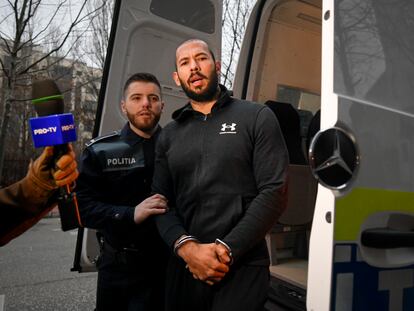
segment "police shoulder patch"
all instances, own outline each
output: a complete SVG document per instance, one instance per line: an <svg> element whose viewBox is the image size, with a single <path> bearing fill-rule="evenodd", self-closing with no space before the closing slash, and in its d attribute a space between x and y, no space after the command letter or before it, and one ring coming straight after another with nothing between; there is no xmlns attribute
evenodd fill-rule
<svg viewBox="0 0 414 311"><path fill-rule="evenodd" d="M97 142L102 141L109 138L117 136L119 136L121 132L119 129L118 131L114 131L108 134L97 137L92 139L87 143L85 144L87 148L88 147L92 145Z"/></svg>

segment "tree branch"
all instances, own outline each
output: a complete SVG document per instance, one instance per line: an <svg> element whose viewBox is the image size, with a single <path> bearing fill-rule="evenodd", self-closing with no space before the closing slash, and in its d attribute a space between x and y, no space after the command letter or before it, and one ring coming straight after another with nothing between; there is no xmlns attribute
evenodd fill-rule
<svg viewBox="0 0 414 311"><path fill-rule="evenodd" d="M80 16L86 4L87 0L84 0L82 5L75 19L71 24L67 31L65 36L59 45L55 48L54 48L35 61L24 69L18 72L18 74L22 74L26 73L32 68L42 61L47 58L54 53L60 50L63 46L64 45L75 26L76 26L83 21L86 17L99 10L99 8L81 18Z"/></svg>

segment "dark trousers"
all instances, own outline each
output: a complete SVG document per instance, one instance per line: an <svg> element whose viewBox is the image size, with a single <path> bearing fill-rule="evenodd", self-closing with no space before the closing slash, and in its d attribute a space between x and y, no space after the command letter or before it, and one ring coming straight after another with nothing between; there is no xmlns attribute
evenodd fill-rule
<svg viewBox="0 0 414 311"><path fill-rule="evenodd" d="M212 286L193 278L192 274L186 269L184 263L178 259L172 256L167 267L166 300L166 311L263 311L269 288L269 267L263 266L235 265L230 267L230 271L223 280Z"/></svg>
<svg viewBox="0 0 414 311"><path fill-rule="evenodd" d="M98 273L96 311L114 311L164 311L164 306L165 286L164 288L165 279L164 266L148 265L148 258L144 260L138 252L122 251L116 251L105 246L97 263Z"/></svg>

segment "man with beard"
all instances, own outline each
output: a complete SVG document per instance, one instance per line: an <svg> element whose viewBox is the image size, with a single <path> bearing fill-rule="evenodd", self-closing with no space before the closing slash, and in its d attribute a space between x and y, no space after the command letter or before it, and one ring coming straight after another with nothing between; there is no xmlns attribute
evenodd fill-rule
<svg viewBox="0 0 414 311"><path fill-rule="evenodd" d="M176 84L181 86L191 101L173 114L173 121L164 128L157 145L155 169L153 183L153 192L164 195L169 201L169 211L156 217L157 226L162 237L176 256L171 257L167 268L166 301L167 310L187 311L198 310L262 310L267 296L269 283L269 257L264 237L283 210L282 193L288 161L287 152L276 117L267 106L232 98L226 88L218 83L220 64L204 41L193 39L182 43L176 50L176 71L173 76Z"/></svg>
<svg viewBox="0 0 414 311"><path fill-rule="evenodd" d="M101 253L97 261L98 275L96 310L163 310L164 292L164 274L168 251L159 236L151 216L165 213L167 204L164 196L158 194L150 196L154 164L155 144L160 132L159 121L164 104L161 97L161 87L156 77L148 73L138 73L131 76L125 83L121 107L128 120L122 130L92 140L82 154L80 172L77 191L82 222L89 228L97 229L101 247Z"/></svg>

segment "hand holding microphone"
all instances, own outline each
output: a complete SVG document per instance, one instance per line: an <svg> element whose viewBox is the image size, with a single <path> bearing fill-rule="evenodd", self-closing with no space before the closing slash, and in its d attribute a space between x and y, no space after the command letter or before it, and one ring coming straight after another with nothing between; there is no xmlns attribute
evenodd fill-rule
<svg viewBox="0 0 414 311"><path fill-rule="evenodd" d="M42 188L50 190L56 189L59 187L63 187L67 185L71 186L75 181L79 174L77 167L77 163L75 159L75 154L73 151L73 147L69 143L69 152L60 157L54 166L54 151L53 147L46 147L40 156L35 161L30 164L28 176L38 184L42 186ZM54 169L50 167L55 166Z"/></svg>
<svg viewBox="0 0 414 311"><path fill-rule="evenodd" d="M62 187L68 185L73 185L79 174L77 167L77 163L75 159L76 158L71 144L68 144L69 148L69 153L62 156L56 163L56 168L57 170L53 173L53 177L55 182L58 187ZM51 147L47 147L46 149L50 148Z"/></svg>
<svg viewBox="0 0 414 311"><path fill-rule="evenodd" d="M65 231L77 228L82 226L77 202L76 193L71 191L77 176L76 164L72 147L69 143L76 140L76 132L73 115L70 113L63 113L64 109L63 96L56 84L52 79L34 81L32 91L32 101L39 118L30 118L30 124L35 147L46 147L44 160L50 159L49 162L39 161L39 170L40 176L46 177L45 174L52 174L54 187L59 187L60 194L58 200L58 204L61 221L62 230Z"/></svg>

